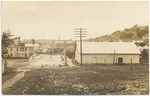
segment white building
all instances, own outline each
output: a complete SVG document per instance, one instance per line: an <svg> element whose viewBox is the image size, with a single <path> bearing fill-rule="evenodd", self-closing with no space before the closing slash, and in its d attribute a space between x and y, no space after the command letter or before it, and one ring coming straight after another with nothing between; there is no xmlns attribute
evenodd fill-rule
<svg viewBox="0 0 150 96"><path fill-rule="evenodd" d="M8 52L8 56L11 58L29 58L32 54L33 56L33 47L20 46L12 45L7 48Z"/></svg>
<svg viewBox="0 0 150 96"><path fill-rule="evenodd" d="M40 47L38 43L34 44L25 44L25 47L33 47L33 51L36 52L40 49Z"/></svg>
<svg viewBox="0 0 150 96"><path fill-rule="evenodd" d="M139 55L141 54L139 50L134 43L130 42L82 42L82 63L85 64L103 63L113 64L114 62L117 63L139 63ZM79 64L81 62L80 53L80 44L78 41L77 44L75 55L75 58Z"/></svg>
<svg viewBox="0 0 150 96"><path fill-rule="evenodd" d="M141 40L132 40L133 43L143 43L145 41Z"/></svg>

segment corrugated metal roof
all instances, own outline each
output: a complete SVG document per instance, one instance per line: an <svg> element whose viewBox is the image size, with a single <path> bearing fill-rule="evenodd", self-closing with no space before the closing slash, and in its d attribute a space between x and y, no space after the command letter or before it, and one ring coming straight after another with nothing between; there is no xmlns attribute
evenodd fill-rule
<svg viewBox="0 0 150 96"><path fill-rule="evenodd" d="M132 42L82 42L82 53L85 54L114 54L114 50L115 50L115 54L141 54L139 50L136 45ZM80 54L80 42L77 42L77 49Z"/></svg>

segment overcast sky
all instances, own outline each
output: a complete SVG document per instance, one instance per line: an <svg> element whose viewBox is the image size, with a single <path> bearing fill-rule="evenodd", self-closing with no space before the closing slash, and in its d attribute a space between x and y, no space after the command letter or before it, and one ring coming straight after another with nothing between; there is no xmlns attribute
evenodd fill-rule
<svg viewBox="0 0 150 96"><path fill-rule="evenodd" d="M115 31L118 30L124 30L122 29L131 27L136 24L141 25L148 25L148 2L144 1L145 2L138 1L130 2L132 1L124 2L125 1L117 2L88 2L90 1L82 2L57 2L48 1L40 2L34 2L28 1L24 2L10 1L4 2L3 1L1 6L2 12L1 11L2 20L2 31L9 29L10 29L15 36L22 36L22 39L28 39L32 38L39 39L58 39L60 34L60 39L68 39L70 38L75 39L74 36L74 28L86 28L87 30L88 38L101 36L103 35L110 34Z"/></svg>

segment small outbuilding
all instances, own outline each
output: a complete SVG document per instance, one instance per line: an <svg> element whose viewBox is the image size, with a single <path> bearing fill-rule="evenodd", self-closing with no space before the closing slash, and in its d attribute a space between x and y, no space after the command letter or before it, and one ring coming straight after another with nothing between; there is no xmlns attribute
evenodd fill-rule
<svg viewBox="0 0 150 96"><path fill-rule="evenodd" d="M137 47L133 42L82 42L82 63L85 64L93 64L97 63L102 64L115 64L113 63L127 64L132 62L133 63L139 63L140 55L141 53ZM78 63L81 63L80 44L80 42L77 42L77 44L75 52L75 58Z"/></svg>

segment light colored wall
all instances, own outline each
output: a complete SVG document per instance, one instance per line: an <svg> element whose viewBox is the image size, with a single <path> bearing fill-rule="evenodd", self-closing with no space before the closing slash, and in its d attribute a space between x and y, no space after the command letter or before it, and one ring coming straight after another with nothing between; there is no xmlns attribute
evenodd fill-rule
<svg viewBox="0 0 150 96"><path fill-rule="evenodd" d="M78 49L76 47L75 55L75 59L79 62L80 62L80 54L78 53Z"/></svg>
<svg viewBox="0 0 150 96"><path fill-rule="evenodd" d="M12 52L10 47L9 49L8 47L8 54L10 57L12 53L12 57L16 57L17 55L16 48L12 47Z"/></svg>
<svg viewBox="0 0 150 96"><path fill-rule="evenodd" d="M34 49L35 48L30 47L28 48L27 49L26 54L27 52L27 57L30 57L30 53L33 53Z"/></svg>
<svg viewBox="0 0 150 96"><path fill-rule="evenodd" d="M96 63L96 58L92 58L95 57L97 57L97 63L105 63L105 59L106 61L106 63L113 63L113 59L114 55L82 55L83 61L81 62L86 63ZM139 63L139 55L134 55L128 54L130 55L115 55L115 63L117 59L117 64L118 62L118 58L121 57L123 58L123 63L131 63L131 59L132 59L132 63ZM75 58L80 64L80 54L78 53L74 54L76 55Z"/></svg>
<svg viewBox="0 0 150 96"><path fill-rule="evenodd" d="M25 54L27 53L20 53L19 52L18 57L25 57Z"/></svg>
<svg viewBox="0 0 150 96"><path fill-rule="evenodd" d="M12 57L25 57L25 55L26 53L28 58L29 57L31 52L32 54L33 52L32 48L27 48L27 51L24 50L24 52L20 52L20 48L18 46L18 50L17 52L17 47L12 47L12 51L11 52L11 48L6 49L8 50L8 54L10 57L12 53ZM18 54L18 55L17 56L17 54Z"/></svg>

